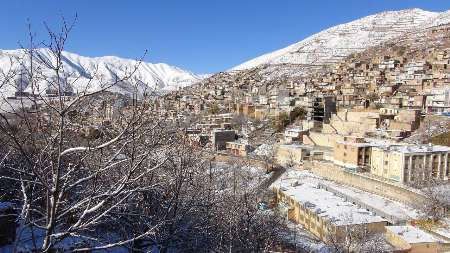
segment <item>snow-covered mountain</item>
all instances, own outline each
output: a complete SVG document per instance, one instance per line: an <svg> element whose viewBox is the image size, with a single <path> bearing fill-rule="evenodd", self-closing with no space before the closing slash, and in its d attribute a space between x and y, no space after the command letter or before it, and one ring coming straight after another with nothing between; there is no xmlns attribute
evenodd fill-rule
<svg viewBox="0 0 450 253"><path fill-rule="evenodd" d="M320 65L335 63L353 53L362 51L370 47L375 46L409 32L414 32L418 30L450 22L450 11L441 13L431 12L418 9L408 9L408 10L384 12L362 18L352 22L336 26L323 31L309 37L299 42L282 49L266 54L246 62L233 68L232 70L239 70L248 69L267 64L271 65L288 63L289 64Z"/></svg>
<svg viewBox="0 0 450 253"><path fill-rule="evenodd" d="M99 90L102 84L109 84L117 78L122 78L132 71L139 61L110 56L90 58L67 52L63 52L63 66L67 81L72 86L68 88L74 92L81 91L87 88L89 90ZM122 93L129 93L133 91L133 85L137 86L140 92L147 90L159 92L164 92L175 90L179 87L185 87L201 80L203 77L170 65L159 63L155 64L142 62L137 69L130 80L120 83L109 90ZM0 72L6 73L12 69L19 73L24 72L30 65L29 56L25 57L25 50L17 49L19 50L0 50ZM43 59L44 62L55 62L55 58L49 49L36 49L34 52L34 59ZM23 75L17 74L14 78L16 79L14 83L20 83L22 91L29 91L30 87L26 80L24 81ZM0 90L3 96L10 95L19 89L12 86L14 85L5 85ZM54 73L40 64L41 72L47 77L51 77ZM48 82L41 82L39 89L43 93L47 88ZM0 75L0 84L2 81L3 75ZM34 67L38 67L36 63Z"/></svg>

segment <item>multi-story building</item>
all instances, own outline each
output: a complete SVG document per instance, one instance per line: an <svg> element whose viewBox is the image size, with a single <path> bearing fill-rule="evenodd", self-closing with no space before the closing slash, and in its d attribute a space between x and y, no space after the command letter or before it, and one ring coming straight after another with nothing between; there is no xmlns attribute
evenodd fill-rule
<svg viewBox="0 0 450 253"><path fill-rule="evenodd" d="M225 150L226 148L226 143L234 141L236 138L236 132L233 130L216 129L211 132L211 140L214 150Z"/></svg>
<svg viewBox="0 0 450 253"><path fill-rule="evenodd" d="M360 137L346 136L343 141L336 141L334 148L334 162L339 165L346 167L350 169L359 169L366 168L370 166L371 160L371 148L373 144L365 142L364 138Z"/></svg>
<svg viewBox="0 0 450 253"><path fill-rule="evenodd" d="M450 112L450 88L446 88L448 89L443 89L439 90L437 89L433 90L429 96L427 96L426 101L426 111L432 113Z"/></svg>
<svg viewBox="0 0 450 253"><path fill-rule="evenodd" d="M408 184L416 184L432 178L439 180L448 180L449 176L450 158L449 160L450 147L434 145L418 145L412 146L408 145L394 146L389 145L385 146L376 146L372 147L371 151L370 172L375 175L397 182Z"/></svg>
<svg viewBox="0 0 450 253"><path fill-rule="evenodd" d="M332 240L336 242L344 240L350 231L366 231L370 233L383 232L387 221L381 217L354 204L317 185L310 182L299 182L297 177L288 175L276 181L272 186L277 198L277 202L279 203L289 220L300 224L307 230L325 242L329 242Z"/></svg>

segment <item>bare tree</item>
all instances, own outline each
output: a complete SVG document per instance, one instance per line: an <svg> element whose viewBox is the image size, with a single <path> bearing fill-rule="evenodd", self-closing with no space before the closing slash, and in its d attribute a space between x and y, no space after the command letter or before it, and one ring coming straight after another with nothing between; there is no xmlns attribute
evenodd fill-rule
<svg viewBox="0 0 450 253"><path fill-rule="evenodd" d="M47 252L58 247L61 242L68 237L77 238L86 244L71 250L78 251L93 249L103 249L125 245L133 241L153 234L158 224L149 224L140 234L118 233L107 238L97 237L99 232L110 225L131 218L126 212L132 209L131 201L144 193L153 191L158 182L148 181L145 185L141 184L142 179L152 175L167 161L167 157L159 155L165 151L164 146L169 144L171 139L162 132L159 123L145 118L146 108L144 102L131 101L121 121L102 131L88 123L94 118L101 125L101 115L87 115L80 113L80 109L95 108L97 100L108 95L108 90L117 85L125 83L133 86L132 76L139 66L140 61L124 75L113 80L104 80L93 72L91 77L75 95L69 90L78 84L81 78L65 69L63 51L74 24L64 21L61 30L56 32L47 27L49 41L38 46L45 46L50 55L50 59L37 50L30 32L30 48L24 48L23 58L11 59L12 66L10 71L3 73L1 81L4 90L8 86L20 92L20 99L12 100L4 96L2 100L2 108L0 126L2 153L3 157L1 181L14 183L15 194L13 198L20 208L18 240L22 233L32 233L34 248ZM20 79L18 79L19 72L13 70L15 66L20 68ZM92 89L95 81L98 88ZM24 92L24 84L29 92Z"/></svg>
<svg viewBox="0 0 450 253"><path fill-rule="evenodd" d="M417 209L421 211L424 217L423 218L427 220L438 221L443 218L447 217L450 204L450 184L444 181L440 180L433 176L429 176L432 174L430 169L425 168L420 172L416 172L414 176L415 180L412 185L414 187L419 189L423 195L423 199L417 201Z"/></svg>
<svg viewBox="0 0 450 253"><path fill-rule="evenodd" d="M333 226L328 226L328 231L327 242L330 247L331 251L335 253L349 253L353 252L358 253L366 253L389 252L389 245L384 237L384 234L381 232L370 231L365 224L351 224L353 225L341 226L337 228ZM348 216L347 220L351 221L353 219Z"/></svg>
<svg viewBox="0 0 450 253"><path fill-rule="evenodd" d="M258 209L258 192L246 183L254 177L241 172L242 166L235 167L232 174L229 170L218 171L208 160L209 154L186 143L180 138L179 126L166 121L151 111L153 101L145 96L137 99L140 85L134 81L133 75L139 67L140 61L123 75L110 80L91 72L87 80L67 70L64 61L64 49L73 25L64 21L60 31L55 32L48 28L49 42L37 45L47 47L50 57L41 54L30 32L30 46L24 49L23 57L11 59L11 68L1 73L0 85L18 92L17 100L3 96L0 114L0 182L11 190L5 194L18 208L17 222L19 226L14 248L20 249L24 235L31 238L30 250L46 252L63 249L75 252L125 247L137 252L145 252L156 246L163 253L175 248L193 252L257 252L266 251L278 243L277 232L283 228L283 221L272 214ZM112 88L125 85L133 87L132 97L110 93ZM74 87L82 88L74 92Z"/></svg>
<svg viewBox="0 0 450 253"><path fill-rule="evenodd" d="M277 148L275 143L265 143L267 144L262 144L258 149L260 150L257 155L258 159L259 159L265 163L266 171L269 172L273 171L275 168L276 164Z"/></svg>

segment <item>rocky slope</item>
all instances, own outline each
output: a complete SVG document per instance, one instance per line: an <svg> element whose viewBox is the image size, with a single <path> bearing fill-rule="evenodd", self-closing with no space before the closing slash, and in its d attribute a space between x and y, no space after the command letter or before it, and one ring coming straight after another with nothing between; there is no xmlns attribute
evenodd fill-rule
<svg viewBox="0 0 450 253"><path fill-rule="evenodd" d="M336 63L346 57L353 53L360 52L370 47L379 45L387 41L407 33L450 22L450 11L441 13L430 12L419 9L410 9L406 10L385 12L365 17L352 22L336 26L323 31L309 37L297 43L276 51L261 56L237 66L232 70L241 70L248 69L263 65L291 64L306 65L324 65Z"/></svg>

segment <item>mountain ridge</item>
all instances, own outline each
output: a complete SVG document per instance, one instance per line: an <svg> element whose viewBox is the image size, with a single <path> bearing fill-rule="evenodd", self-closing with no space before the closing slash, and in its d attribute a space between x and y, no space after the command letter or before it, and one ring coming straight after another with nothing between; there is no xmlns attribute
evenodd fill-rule
<svg viewBox="0 0 450 253"><path fill-rule="evenodd" d="M121 84L120 87L114 87L112 91L123 93L129 93L133 92L132 83L137 83L139 91L150 90L157 92L166 92L190 85L201 80L203 77L181 68L164 63L152 63L130 59L122 58L115 56L88 57L69 52L63 51L62 56L64 71L69 74L74 78L79 78L76 85L71 88L75 91L84 89L87 85L92 84L87 90L94 90L99 89L102 82L110 82L116 79L127 75L128 72L134 70L134 66L139 65L128 84ZM19 70L23 68L20 62L23 61L28 66L30 60L25 58L25 49L16 49L14 50L0 50L0 68L4 71L11 68ZM36 57L40 57L50 62L56 62L55 57L49 49L43 48L33 50ZM14 91L13 87L3 88L2 92L11 95ZM47 70L45 74L51 76L52 72ZM25 84L24 91L30 88ZM15 59L12 63L10 59ZM41 90L46 88L43 86Z"/></svg>
<svg viewBox="0 0 450 253"><path fill-rule="evenodd" d="M277 50L262 55L247 61L229 70L230 71L249 69L266 64L291 64L308 65L315 64L322 65L335 63L353 53L360 52L370 47L378 45L389 40L400 36L405 33L420 29L447 23L450 23L450 11L444 12L432 12L416 8L397 11L387 11L371 15L349 22L328 28L310 36L298 42Z"/></svg>

